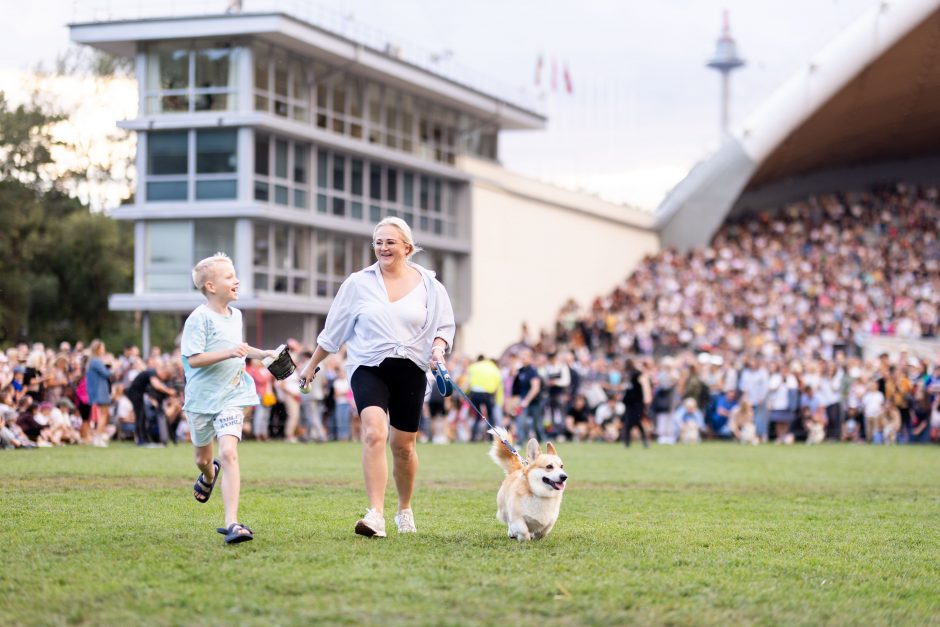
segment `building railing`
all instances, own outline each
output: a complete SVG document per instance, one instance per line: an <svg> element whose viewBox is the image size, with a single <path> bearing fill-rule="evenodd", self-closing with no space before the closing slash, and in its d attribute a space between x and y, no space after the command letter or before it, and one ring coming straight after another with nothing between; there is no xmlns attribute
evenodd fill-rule
<svg viewBox="0 0 940 627"><path fill-rule="evenodd" d="M72 23L76 24L164 18L176 18L226 14L235 12L243 14L283 13L323 30L456 83L530 112L545 116L545 107L534 92L522 86L514 87L454 62L452 50L432 51L356 21L352 17L306 0L191 0L73 0Z"/></svg>

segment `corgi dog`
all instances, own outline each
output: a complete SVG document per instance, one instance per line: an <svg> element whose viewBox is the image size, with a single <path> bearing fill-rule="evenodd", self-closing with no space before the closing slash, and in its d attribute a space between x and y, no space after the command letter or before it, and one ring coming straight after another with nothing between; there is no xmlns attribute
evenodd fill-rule
<svg viewBox="0 0 940 627"><path fill-rule="evenodd" d="M494 438L489 455L497 465L501 466L506 474L497 496L497 520L508 525L508 537L521 541L544 538L552 529L558 517L563 494L568 476L564 470L564 465L552 443L547 443L547 453L543 454L536 439L530 439L526 448L526 464L522 463L500 440L500 437L511 443L508 433L504 429L491 430Z"/></svg>

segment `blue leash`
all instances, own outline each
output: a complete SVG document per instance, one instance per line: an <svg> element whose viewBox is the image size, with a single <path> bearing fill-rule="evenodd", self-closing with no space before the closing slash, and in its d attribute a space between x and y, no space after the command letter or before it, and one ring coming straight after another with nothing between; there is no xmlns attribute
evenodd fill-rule
<svg viewBox="0 0 940 627"><path fill-rule="evenodd" d="M490 423L484 415L468 397L459 386L455 386L448 371L442 362L437 362L437 366L435 370L435 378L438 390L443 397L450 397L453 393L456 390L463 399L476 414L490 427L491 431L509 451L519 459L523 466L527 466L527 462L513 446L508 440L499 435L500 431Z"/></svg>

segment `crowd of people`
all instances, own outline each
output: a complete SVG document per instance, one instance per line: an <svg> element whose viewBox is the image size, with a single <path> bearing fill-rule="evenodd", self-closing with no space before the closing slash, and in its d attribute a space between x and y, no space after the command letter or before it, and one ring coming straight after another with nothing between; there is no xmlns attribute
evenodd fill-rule
<svg viewBox="0 0 940 627"><path fill-rule="evenodd" d="M491 423L513 430L517 441L532 435L541 439L674 443L716 438L752 443L836 440L855 442L937 442L940 434L940 354L925 357L898 350L865 360L858 347L867 334L936 340L940 315L940 195L937 188L898 186L869 192L813 197L780 209L730 218L708 246L684 253L668 250L647 258L620 286L583 308L572 301L561 310L555 327L536 338L525 337L499 357L451 353L448 364L455 381ZM179 351L142 354L132 345L113 352L97 339L89 344L63 342L56 348L22 342L0 354L0 446L11 449L84 443L100 447L115 439L129 439L142 446L160 446L190 439L182 402L184 383ZM247 364L261 401L245 418L245 438L311 442L360 439L360 423L341 351L326 358L310 389L303 391L295 377L277 382L257 359ZM429 378L429 393L420 426L420 439L437 443L486 439L487 425L460 397L442 398ZM296 363L307 363L314 351L292 340L289 345Z"/></svg>

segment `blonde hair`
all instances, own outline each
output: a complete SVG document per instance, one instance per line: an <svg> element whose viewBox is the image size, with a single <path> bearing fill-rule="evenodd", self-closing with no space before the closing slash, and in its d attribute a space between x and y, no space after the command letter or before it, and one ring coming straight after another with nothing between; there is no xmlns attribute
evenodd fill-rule
<svg viewBox="0 0 940 627"><path fill-rule="evenodd" d="M408 223L402 219L397 217L386 217L377 223L373 231L373 242L375 239L378 229L384 226L392 226L396 228L401 232L403 241L407 244L411 246L411 252L406 255L406 260L410 260L414 255L424 250L415 244L412 230Z"/></svg>
<svg viewBox="0 0 940 627"><path fill-rule="evenodd" d="M94 339L88 346L88 352L92 355L97 355L99 354L104 355L104 342L98 339Z"/></svg>
<svg viewBox="0 0 940 627"><path fill-rule="evenodd" d="M205 295L205 284L209 281L212 276L212 270L216 263L225 262L232 263L231 258L223 252L216 252L215 254L198 262L192 271L192 277L194 285L198 289Z"/></svg>

